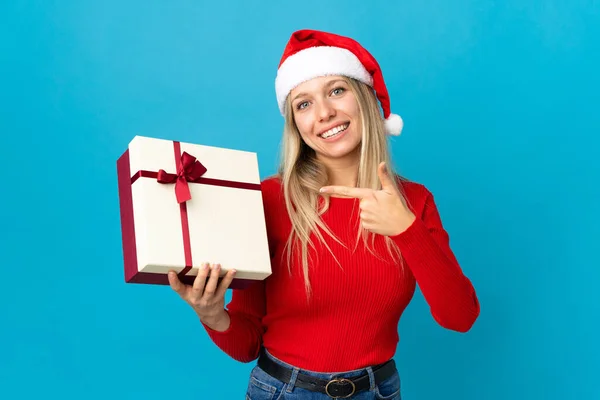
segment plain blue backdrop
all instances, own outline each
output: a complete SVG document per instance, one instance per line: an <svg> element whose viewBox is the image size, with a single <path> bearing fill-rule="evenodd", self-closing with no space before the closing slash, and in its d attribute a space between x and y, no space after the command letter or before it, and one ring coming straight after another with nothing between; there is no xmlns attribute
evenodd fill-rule
<svg viewBox="0 0 600 400"><path fill-rule="evenodd" d="M427 185L434 194L456 253L481 300L481 316L469 334L453 333L436 326L419 291L400 322L397 359L403 383L403 399L490 400L519 399L599 399L600 348L597 336L600 320L598 243L600 238L599 185L600 107L600 4L594 1L440 0L389 2L307 0L300 2L184 1L3 1L0 7L0 166L2 171L0 329L0 399L243 399L251 364L241 364L230 359L209 340L190 308L167 287L124 284L115 162L135 134L258 152L262 178L274 172L282 124L275 102L274 77L283 48L292 31L303 28L328 30L357 38L379 59L390 92L393 110L406 120L403 135L391 141L396 164L402 174Z"/></svg>

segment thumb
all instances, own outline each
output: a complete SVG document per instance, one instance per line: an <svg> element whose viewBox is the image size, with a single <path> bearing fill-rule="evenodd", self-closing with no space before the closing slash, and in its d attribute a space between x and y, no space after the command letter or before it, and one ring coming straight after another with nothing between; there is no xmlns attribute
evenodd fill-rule
<svg viewBox="0 0 600 400"><path fill-rule="evenodd" d="M385 162L381 162L378 167L378 176L381 183L382 187L383 190L389 193L391 193L395 192L395 187L393 183L392 179L390 176Z"/></svg>
<svg viewBox="0 0 600 400"><path fill-rule="evenodd" d="M179 295L183 295L185 287L185 285L181 282L177 276L176 272L172 271L168 271L168 278L169 284L173 290L179 294Z"/></svg>

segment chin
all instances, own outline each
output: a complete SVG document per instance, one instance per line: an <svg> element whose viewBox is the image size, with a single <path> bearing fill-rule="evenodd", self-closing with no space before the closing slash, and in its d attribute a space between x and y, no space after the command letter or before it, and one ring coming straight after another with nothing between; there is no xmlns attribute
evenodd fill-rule
<svg viewBox="0 0 600 400"><path fill-rule="evenodd" d="M346 157L358 154L360 151L360 147L361 143L360 138L352 137L353 135L343 139L338 142L328 143L320 143L317 141L308 142L311 148L321 157L333 159L345 158Z"/></svg>
<svg viewBox="0 0 600 400"><path fill-rule="evenodd" d="M325 151L317 151L322 156L328 158L337 159L344 158L357 155L359 150L358 146L348 147L344 146L344 148L336 149L329 149Z"/></svg>

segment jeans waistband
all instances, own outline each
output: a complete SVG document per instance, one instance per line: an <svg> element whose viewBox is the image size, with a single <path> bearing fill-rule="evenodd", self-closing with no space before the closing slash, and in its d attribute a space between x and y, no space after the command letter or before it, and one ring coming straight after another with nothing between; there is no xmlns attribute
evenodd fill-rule
<svg viewBox="0 0 600 400"><path fill-rule="evenodd" d="M322 386L328 381L339 381L339 378L355 379L357 390L374 389L379 380L385 379L391 373L391 369L396 370L392 360L380 365L370 366L354 370L335 372L319 372L302 369L281 360L271 354L263 347L260 354L259 364L267 368L267 372L281 377L281 379L288 384L288 391L292 390L297 384L305 388L312 388L321 387L321 391L323 390ZM274 364L284 368L287 372L273 370L268 365L260 360L269 360ZM299 375L304 377L300 383ZM385 365L387 366L381 369L378 367Z"/></svg>

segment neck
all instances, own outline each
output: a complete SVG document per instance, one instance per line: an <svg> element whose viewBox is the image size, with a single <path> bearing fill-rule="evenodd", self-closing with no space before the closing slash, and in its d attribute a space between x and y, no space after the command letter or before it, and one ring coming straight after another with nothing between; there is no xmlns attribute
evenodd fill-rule
<svg viewBox="0 0 600 400"><path fill-rule="evenodd" d="M358 174L359 158L355 156L351 156L347 157L334 159L322 159L321 161L325 167L328 177L327 185L339 185L351 187L355 187L358 179Z"/></svg>

